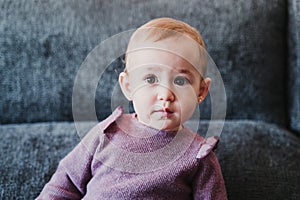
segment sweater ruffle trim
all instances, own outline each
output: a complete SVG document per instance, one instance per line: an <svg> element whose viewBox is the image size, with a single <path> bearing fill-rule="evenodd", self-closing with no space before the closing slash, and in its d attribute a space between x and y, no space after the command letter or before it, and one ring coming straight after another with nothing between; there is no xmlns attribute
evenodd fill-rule
<svg viewBox="0 0 300 200"><path fill-rule="evenodd" d="M219 141L219 137L215 136L214 136L204 139L203 143L201 145L200 149L197 154L196 158L201 159L205 157L212 151L216 148Z"/></svg>

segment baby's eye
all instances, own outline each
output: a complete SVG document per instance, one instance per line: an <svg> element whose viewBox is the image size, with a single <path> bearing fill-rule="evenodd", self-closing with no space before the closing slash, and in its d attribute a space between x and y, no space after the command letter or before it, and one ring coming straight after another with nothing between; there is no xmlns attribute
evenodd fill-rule
<svg viewBox="0 0 300 200"><path fill-rule="evenodd" d="M182 76L179 76L175 78L174 83L177 85L182 86L190 83L190 81L186 78Z"/></svg>
<svg viewBox="0 0 300 200"><path fill-rule="evenodd" d="M145 79L144 79L147 83L152 84L154 84L158 82L158 80L156 76L154 75L148 75L148 77L147 75Z"/></svg>

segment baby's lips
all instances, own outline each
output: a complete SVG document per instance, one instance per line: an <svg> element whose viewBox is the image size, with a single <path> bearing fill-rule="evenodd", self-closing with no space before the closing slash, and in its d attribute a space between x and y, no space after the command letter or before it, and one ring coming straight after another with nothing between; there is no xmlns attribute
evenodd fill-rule
<svg viewBox="0 0 300 200"><path fill-rule="evenodd" d="M171 109L167 108L159 108L161 109L156 109L152 112L165 112L170 114L174 113Z"/></svg>
<svg viewBox="0 0 300 200"><path fill-rule="evenodd" d="M163 111L169 113L173 113L173 111L168 108L163 108Z"/></svg>

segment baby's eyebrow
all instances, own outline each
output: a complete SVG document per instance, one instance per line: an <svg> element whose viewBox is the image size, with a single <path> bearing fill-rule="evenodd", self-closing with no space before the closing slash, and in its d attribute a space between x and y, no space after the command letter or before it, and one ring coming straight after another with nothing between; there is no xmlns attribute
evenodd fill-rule
<svg viewBox="0 0 300 200"><path fill-rule="evenodd" d="M158 72L162 71L162 66L157 66L159 67L155 66L148 66L146 69L149 71L158 71ZM192 75L192 74L189 70L185 69L178 69L180 70L175 69L176 72L181 73L188 74ZM172 69L171 66L170 69Z"/></svg>
<svg viewBox="0 0 300 200"><path fill-rule="evenodd" d="M178 73L185 74L191 77L194 77L194 75L191 71L187 69L182 68L180 69L176 69L174 70ZM154 72L161 72L162 70L161 65L160 67L154 66L147 66L146 69L147 71Z"/></svg>
<svg viewBox="0 0 300 200"><path fill-rule="evenodd" d="M146 71L154 71L161 72L162 71L161 67L148 66L146 69L148 70Z"/></svg>
<svg viewBox="0 0 300 200"><path fill-rule="evenodd" d="M178 72L180 73L187 74L191 76L193 76L193 72L192 74L189 70L185 69L179 69Z"/></svg>
<svg viewBox="0 0 300 200"><path fill-rule="evenodd" d="M189 77L191 81L194 81L196 79L196 75L189 70L185 69L181 69L177 70L178 72L179 73L185 74Z"/></svg>

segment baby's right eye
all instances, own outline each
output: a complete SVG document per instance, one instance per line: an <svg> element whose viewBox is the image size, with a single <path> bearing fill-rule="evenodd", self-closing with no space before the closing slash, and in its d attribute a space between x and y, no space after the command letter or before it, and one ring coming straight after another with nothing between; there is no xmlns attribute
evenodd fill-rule
<svg viewBox="0 0 300 200"><path fill-rule="evenodd" d="M150 75L146 76L144 80L148 83L150 84L154 84L158 82L158 80L156 76L154 75Z"/></svg>

